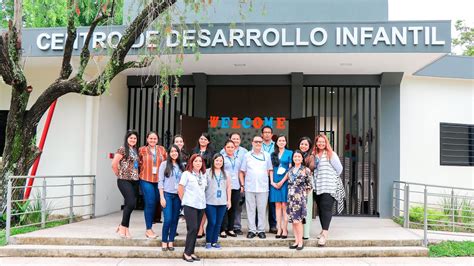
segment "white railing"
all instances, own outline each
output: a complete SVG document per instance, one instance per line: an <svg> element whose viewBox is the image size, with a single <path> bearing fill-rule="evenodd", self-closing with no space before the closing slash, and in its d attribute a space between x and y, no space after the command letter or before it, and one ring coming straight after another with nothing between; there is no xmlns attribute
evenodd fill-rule
<svg viewBox="0 0 474 266"><path fill-rule="evenodd" d="M474 233L474 189L433 185L399 181L394 181L392 192L392 215L393 219L403 224L404 228L414 228L423 229L424 241L426 247L428 243L428 231L431 233L446 233L461 232Z"/></svg>
<svg viewBox="0 0 474 266"><path fill-rule="evenodd" d="M91 218L95 218L96 194L96 180L95 175L71 175L67 176L12 176L8 178L7 193L6 228L6 239L8 244L12 229L17 228L36 226L44 229L48 223L63 221L71 223L78 219ZM32 193L28 200L20 199L13 199L11 195L23 195L24 190L30 188ZM14 184L25 183L31 178L35 178L34 184L30 186L19 186ZM26 182L17 182L23 180ZM30 217L35 216L35 218Z"/></svg>

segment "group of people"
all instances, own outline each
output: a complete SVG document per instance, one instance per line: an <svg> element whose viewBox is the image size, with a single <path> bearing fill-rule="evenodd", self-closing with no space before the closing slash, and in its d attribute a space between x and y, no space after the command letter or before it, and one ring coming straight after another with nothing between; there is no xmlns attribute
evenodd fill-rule
<svg viewBox="0 0 474 266"><path fill-rule="evenodd" d="M138 183L143 194L146 230L144 235L148 238L157 238L152 229L152 224L158 202L163 209L162 251L174 251L174 244L180 212L183 211L187 230L183 259L189 262L200 260L194 253L197 238L205 237L206 241L205 249L220 249L219 237L236 237L243 234L242 230L241 215L243 204L238 204L244 200L248 219L248 227L247 238L266 238L265 230L267 207L270 232L276 234L276 238L286 239L288 235L288 222L292 223L295 240L288 248L299 250L304 248L303 240L309 238L312 217L313 193L315 193L322 230L317 236L319 245L324 246L328 237L328 231L332 216L334 203L337 200L339 211L344 193L339 176L342 171L342 166L337 155L332 149L326 135L316 135L313 143L309 137L301 138L297 150L292 151L287 148L287 136L279 135L274 142L272 127L264 126L260 134L252 137L252 147L250 151L240 146L242 136L237 132L230 135L221 151L213 152L209 135L203 132L191 154L186 153L183 136L175 135L171 145L166 152L164 147L158 145L158 135L154 132L147 133L147 146L137 148L138 133L134 131L127 132L123 146L119 148L113 159L112 168L117 177L118 187L124 198L124 204L122 221L116 230L122 238L130 238L129 225L131 213L135 207L136 195L135 185Z"/></svg>

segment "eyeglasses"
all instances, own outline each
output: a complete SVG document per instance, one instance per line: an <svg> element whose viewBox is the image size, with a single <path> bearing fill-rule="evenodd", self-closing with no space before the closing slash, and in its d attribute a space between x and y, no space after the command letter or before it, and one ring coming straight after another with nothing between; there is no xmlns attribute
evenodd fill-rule
<svg viewBox="0 0 474 266"><path fill-rule="evenodd" d="M260 144L264 143L262 142L264 141L253 141L253 143Z"/></svg>

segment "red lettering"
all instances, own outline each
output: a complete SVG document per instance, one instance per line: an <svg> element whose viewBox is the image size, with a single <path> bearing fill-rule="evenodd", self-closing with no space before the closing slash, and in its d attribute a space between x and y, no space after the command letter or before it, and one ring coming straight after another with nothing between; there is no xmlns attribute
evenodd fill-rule
<svg viewBox="0 0 474 266"><path fill-rule="evenodd" d="M240 124L238 122L238 117L232 117L232 123L231 128L233 129L237 129L241 128Z"/></svg>
<svg viewBox="0 0 474 266"><path fill-rule="evenodd" d="M210 116L209 123L210 121L210 128L216 128L219 120L219 116Z"/></svg>
<svg viewBox="0 0 474 266"><path fill-rule="evenodd" d="M261 117L255 117L253 121L253 127L257 129L262 127L263 123L263 121Z"/></svg>
<svg viewBox="0 0 474 266"><path fill-rule="evenodd" d="M285 124L284 124L286 120L286 118L284 117L277 117L276 120L277 121L276 126L277 129L285 129Z"/></svg>

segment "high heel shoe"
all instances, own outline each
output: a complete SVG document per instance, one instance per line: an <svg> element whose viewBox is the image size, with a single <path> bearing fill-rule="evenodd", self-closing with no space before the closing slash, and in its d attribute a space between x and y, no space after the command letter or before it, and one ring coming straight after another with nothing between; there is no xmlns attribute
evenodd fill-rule
<svg viewBox="0 0 474 266"><path fill-rule="evenodd" d="M182 257L184 261L185 260L187 262L194 262L194 260L190 255L189 257L191 258L187 258L187 255L185 255L184 252Z"/></svg>
<svg viewBox="0 0 474 266"><path fill-rule="evenodd" d="M290 245L289 248L291 249L295 249L299 246L297 245Z"/></svg>
<svg viewBox="0 0 474 266"><path fill-rule="evenodd" d="M120 226L122 225L118 225L117 229L116 230L116 234L117 232L120 237L120 238L124 239L122 238L126 238L126 234L122 233L120 233Z"/></svg>
<svg viewBox="0 0 474 266"><path fill-rule="evenodd" d="M148 235L146 231L145 233L145 237L148 239L156 239L157 237L153 232L153 235Z"/></svg>
<svg viewBox="0 0 474 266"><path fill-rule="evenodd" d="M192 254L191 257L194 261L200 261L200 258L196 255Z"/></svg>

